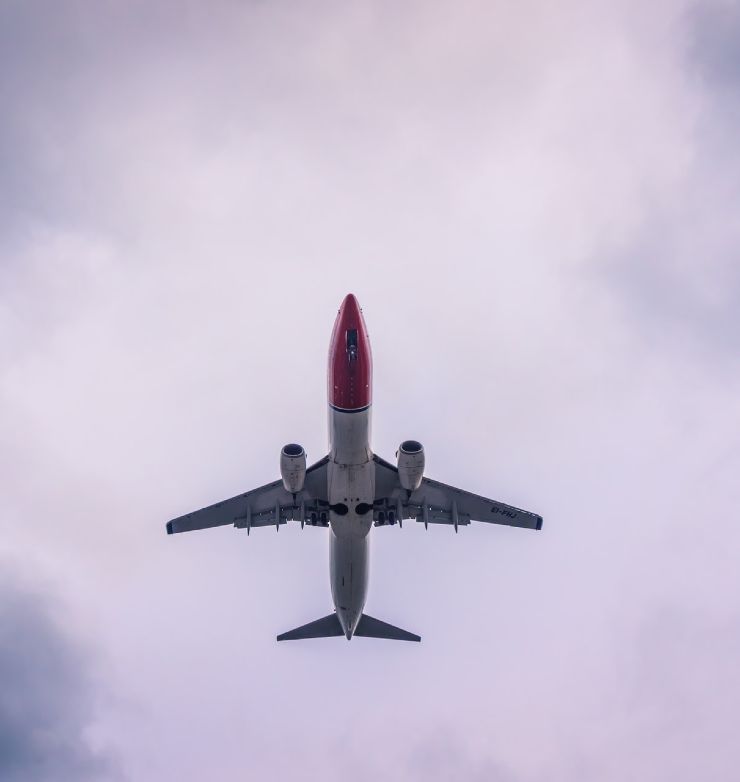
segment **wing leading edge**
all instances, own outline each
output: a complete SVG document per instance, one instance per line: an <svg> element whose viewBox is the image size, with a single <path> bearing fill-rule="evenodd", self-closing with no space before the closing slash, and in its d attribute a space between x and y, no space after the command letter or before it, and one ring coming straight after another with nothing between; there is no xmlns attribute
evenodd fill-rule
<svg viewBox="0 0 740 782"><path fill-rule="evenodd" d="M286 491L281 480L276 481L169 521L166 526L168 535L232 524L239 528L246 528L248 533L252 527L274 526L278 527L293 519L314 526L329 526L326 518L327 466L329 459L328 455L307 469L304 489L295 496Z"/></svg>
<svg viewBox="0 0 740 782"><path fill-rule="evenodd" d="M543 519L539 515L424 477L421 486L410 494L400 486L397 467L375 455L376 471L376 494L378 498L374 504L374 516L376 525L394 522L389 520L412 518L425 524L452 524L457 532L458 526L466 525L473 521L499 524L537 530L542 528Z"/></svg>

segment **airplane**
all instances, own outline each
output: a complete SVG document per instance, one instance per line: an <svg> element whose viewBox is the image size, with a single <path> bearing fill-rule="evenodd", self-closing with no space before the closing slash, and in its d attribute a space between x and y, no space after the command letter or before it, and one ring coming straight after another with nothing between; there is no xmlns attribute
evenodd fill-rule
<svg viewBox="0 0 740 782"><path fill-rule="evenodd" d="M252 528L284 525L289 521L299 521L302 526L329 527L331 589L335 612L277 636L278 641L344 636L348 641L357 636L420 642L420 636L374 618L363 612L368 588L369 534L371 527L392 526L411 518L427 527L431 524L451 525L455 530L476 521L540 530L544 519L539 515L441 483L424 476L425 456L423 445L414 439L401 442L395 466L373 453L370 444L372 392L372 358L367 329L357 298L351 293L344 298L335 321L329 349L328 386L329 454L307 468L305 448L293 442L283 446L280 455L281 479L167 522L168 535L225 525L247 530L248 536Z"/></svg>

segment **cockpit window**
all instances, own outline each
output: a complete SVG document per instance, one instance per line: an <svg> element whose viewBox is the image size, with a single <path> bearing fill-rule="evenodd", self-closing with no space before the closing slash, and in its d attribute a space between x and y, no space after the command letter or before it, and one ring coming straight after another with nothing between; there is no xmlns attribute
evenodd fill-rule
<svg viewBox="0 0 740 782"><path fill-rule="evenodd" d="M347 344L347 350L349 354L350 360L354 360L357 358L358 344L358 331L355 329L349 329L346 334Z"/></svg>

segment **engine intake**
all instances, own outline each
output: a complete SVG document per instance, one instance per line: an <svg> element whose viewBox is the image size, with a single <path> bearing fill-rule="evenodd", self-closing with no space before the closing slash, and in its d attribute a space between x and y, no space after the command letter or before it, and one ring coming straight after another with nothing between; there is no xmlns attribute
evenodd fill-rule
<svg viewBox="0 0 740 782"><path fill-rule="evenodd" d="M284 488L290 493L295 494L302 491L304 485L306 472L306 453L302 446L293 442L284 446L280 455L280 470Z"/></svg>
<svg viewBox="0 0 740 782"><path fill-rule="evenodd" d="M402 487L407 491L412 492L419 488L422 481L425 464L425 459L424 450L422 444L417 441L411 440L407 440L402 442L396 454L398 459L398 467L399 479Z"/></svg>

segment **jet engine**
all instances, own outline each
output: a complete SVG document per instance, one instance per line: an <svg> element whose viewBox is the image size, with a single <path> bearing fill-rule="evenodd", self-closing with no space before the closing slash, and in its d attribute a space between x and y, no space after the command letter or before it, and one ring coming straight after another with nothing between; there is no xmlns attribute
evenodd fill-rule
<svg viewBox="0 0 740 782"><path fill-rule="evenodd" d="M306 455L305 451L301 445L293 443L289 443L282 448L280 456L280 470L284 488L290 493L295 494L303 490L306 472Z"/></svg>
<svg viewBox="0 0 740 782"><path fill-rule="evenodd" d="M425 459L424 450L422 444L413 440L408 440L401 443L400 447L396 454L398 458L398 470L401 486L408 491L411 492L419 488L421 484L425 465Z"/></svg>

